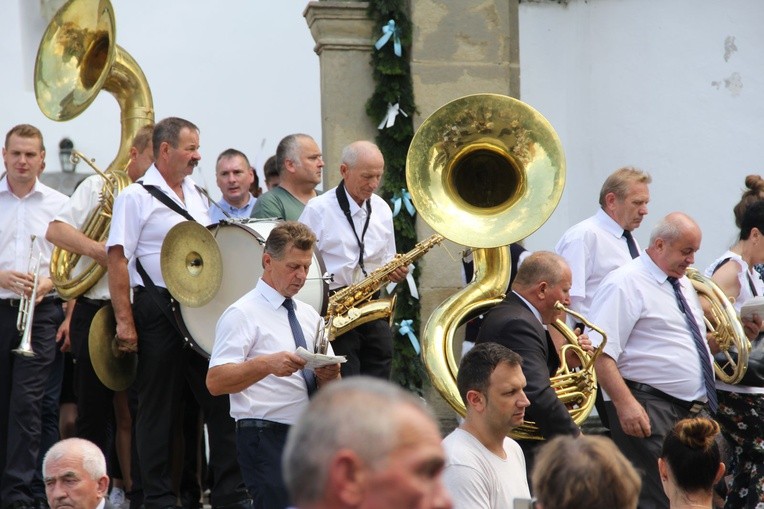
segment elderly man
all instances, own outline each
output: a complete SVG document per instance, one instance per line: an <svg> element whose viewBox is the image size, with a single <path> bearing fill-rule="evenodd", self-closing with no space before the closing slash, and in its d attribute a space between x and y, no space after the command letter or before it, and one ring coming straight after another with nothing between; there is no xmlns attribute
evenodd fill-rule
<svg viewBox="0 0 764 509"><path fill-rule="evenodd" d="M448 458L444 474L444 482L457 507L493 509L511 508L516 498L527 500L530 496L523 453L519 445L506 435L514 428L523 424L525 411L530 404L524 392L526 382L521 366L521 359L518 354L497 343L481 343L473 348L462 358L457 377L457 386L466 408L466 416L462 424L442 441Z"/></svg>
<svg viewBox="0 0 764 509"><path fill-rule="evenodd" d="M43 461L43 475L48 503L50 509L112 509L111 505L105 497L109 486L109 478L106 472L106 464L104 456L98 446L84 439L70 438L57 443L50 448Z"/></svg>
<svg viewBox="0 0 764 509"><path fill-rule="evenodd" d="M252 211L252 218L277 218L287 220L297 220L302 212L305 205L309 200L317 195L316 186L321 183L323 163L321 151L314 139L304 134L293 134L287 136L280 141L276 153L276 163L279 173L279 184L259 197L257 202Z"/></svg>
<svg viewBox="0 0 764 509"><path fill-rule="evenodd" d="M439 430L431 414L418 398L387 382L366 377L355 377L334 383L319 392L290 431L283 459L285 479L295 505L302 509L447 509L453 505L443 485L442 476L445 460Z"/></svg>
<svg viewBox="0 0 764 509"><path fill-rule="evenodd" d="M314 231L318 239L317 245L328 272L335 276L330 285L330 292L358 283L375 270L393 259L396 253L391 207L375 193L384 173L384 158L376 145L367 141L357 141L344 148L341 157L340 172L343 178L339 185L309 202L299 219ZM348 357L348 362L342 365L342 376L365 374L387 379L390 375L393 349L392 335L387 319L377 319L363 324L337 337L332 344L336 353ZM394 282L401 282L408 273L408 267L399 267L390 274L389 279Z"/></svg>
<svg viewBox="0 0 764 509"><path fill-rule="evenodd" d="M257 200L249 190L255 179L255 174L245 154L238 150L230 148L219 154L216 164L216 182L222 194L222 199L210 207L209 214L212 222L217 222L227 217L238 218L249 218Z"/></svg>
<svg viewBox="0 0 764 509"><path fill-rule="evenodd" d="M548 439L558 435L578 435L580 431L550 385L550 378L560 365L558 353L545 327L559 317L555 305L558 301L565 305L569 304L569 292L572 284L570 268L562 257L551 252L539 251L528 256L520 267L511 292L504 300L487 313L477 339L477 343L497 342L522 356L522 370L527 380L525 391L531 404L526 413L527 418L535 422L544 438ZM540 441L519 440L530 471L533 460L533 453ZM591 349L587 336L580 336L579 341L584 348Z"/></svg>
<svg viewBox="0 0 764 509"><path fill-rule="evenodd" d="M38 470L38 456L41 443L42 400L54 365L57 329L64 319L61 300L53 293L54 287L49 275L49 268L52 246L44 240L47 225L66 202L66 196L40 183L38 177L45 166L45 150L41 132L32 125L22 124L14 127L7 133L2 153L6 173L0 184L0 293L0 507L30 508L35 502L31 486L33 477ZM30 344L24 346L35 352L33 356L11 353L19 346L20 336L17 324L21 296L31 297L35 280L34 270L39 262L34 317L24 326L30 334Z"/></svg>
<svg viewBox="0 0 764 509"><path fill-rule="evenodd" d="M713 414L717 406L711 355L705 339L703 312L698 297L685 273L701 244L701 230L692 218L676 211L662 219L654 228L645 254L609 274L601 284L592 302L592 321L608 333L608 341L596 364L596 371L604 392L613 439L622 451L644 475L639 507L648 509L669 507L658 472L657 461L664 437L675 422L690 415L695 415L707 405ZM754 335L758 329L754 322L747 322L746 333ZM602 339L595 333L591 339L597 345Z"/></svg>
<svg viewBox="0 0 764 509"><path fill-rule="evenodd" d="M172 313L172 300L162 276L160 254L164 238L172 227L185 220L195 220L204 225L209 224L208 204L189 177L199 161L199 130L192 122L172 116L156 124L153 135L155 163L139 181L129 186L116 198L107 248L108 254L109 288L117 324L117 341L122 351L138 351L139 366L136 382L139 403L136 425L136 440L146 509L160 509L175 505L176 497L172 489L169 438L172 434L172 423L181 403L184 382L188 383L202 410L209 429L210 449L210 468L212 472L211 503L213 507L246 508L251 505L235 457L236 452L234 421L230 418L228 398L213 397L204 385L208 366L206 360L184 345L184 340ZM132 305L130 299L131 288L135 299Z"/></svg>
<svg viewBox="0 0 764 509"><path fill-rule="evenodd" d="M305 367L306 361L295 353L298 346L314 353L318 326L322 318L307 304L293 298L304 285L312 259L315 236L305 225L295 222L284 222L275 227L267 238L262 258L263 274L256 287L229 307L219 319L206 383L212 394L230 394L232 416L236 419L238 456L243 475L256 508L282 509L289 503L281 474L281 457L289 428L308 404L308 395L331 380L339 378L339 364L332 364L310 370ZM329 345L328 355L333 353Z"/></svg>

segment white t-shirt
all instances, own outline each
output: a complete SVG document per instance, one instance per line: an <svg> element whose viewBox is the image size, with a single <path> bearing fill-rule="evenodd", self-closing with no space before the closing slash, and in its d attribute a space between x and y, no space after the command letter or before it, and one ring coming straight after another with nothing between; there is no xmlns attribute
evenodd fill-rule
<svg viewBox="0 0 764 509"><path fill-rule="evenodd" d="M443 477L444 483L454 502L454 509L512 509L514 498L529 499L530 495L527 479L525 460L520 446L513 440L508 437L504 439L505 460L490 452L475 436L458 427L442 441L447 457Z"/></svg>

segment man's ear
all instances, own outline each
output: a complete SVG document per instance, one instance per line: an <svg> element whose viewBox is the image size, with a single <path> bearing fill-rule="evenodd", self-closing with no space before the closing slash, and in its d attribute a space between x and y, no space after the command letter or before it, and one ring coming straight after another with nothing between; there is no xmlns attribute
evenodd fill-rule
<svg viewBox="0 0 764 509"><path fill-rule="evenodd" d="M345 179L348 171L348 165L344 163L343 162L340 166L340 172L343 179Z"/></svg>
<svg viewBox="0 0 764 509"><path fill-rule="evenodd" d="M333 498L332 494L341 502L343 507L357 507L362 503L366 489L365 484L368 476L368 472L362 461L353 450L341 449L333 457L329 465L329 472L325 494L329 497Z"/></svg>
<svg viewBox="0 0 764 509"><path fill-rule="evenodd" d="M100 497L105 497L107 493L109 485L109 478L106 474L97 480L97 492Z"/></svg>
<svg viewBox="0 0 764 509"><path fill-rule="evenodd" d="M477 412L482 412L485 407L485 399L484 395L480 392L476 390L469 390L466 395L468 406L474 408Z"/></svg>

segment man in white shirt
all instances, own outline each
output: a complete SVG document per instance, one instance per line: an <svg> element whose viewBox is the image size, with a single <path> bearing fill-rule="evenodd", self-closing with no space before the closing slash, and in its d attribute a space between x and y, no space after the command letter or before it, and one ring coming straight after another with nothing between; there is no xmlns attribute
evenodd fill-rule
<svg viewBox="0 0 764 509"><path fill-rule="evenodd" d="M453 498L456 509L482 508L489 509L511 508L515 499L530 499L524 455L519 445L506 435L514 428L523 424L525 412L530 403L523 390L526 384L519 355L498 343L482 343L475 346L462 358L457 377L457 386L466 408L466 415L463 423L443 440L447 458L443 481Z"/></svg>
<svg viewBox="0 0 764 509"><path fill-rule="evenodd" d="M452 509L452 503L443 483L444 453L439 429L430 411L419 398L389 382L359 375L333 383L320 391L290 431L283 459L284 473L294 505L300 509Z"/></svg>
<svg viewBox="0 0 764 509"><path fill-rule="evenodd" d="M640 249L633 233L640 225L648 211L650 175L634 167L622 167L607 177L601 188L599 198L600 209L592 216L567 229L554 250L568 262L573 276L573 283L570 293L570 309L588 317L592 300L599 285L606 275L639 255ZM609 429L609 422L600 390L598 389L596 404L603 425ZM549 332L559 349L565 344L565 339L555 330ZM568 325L584 327L571 321Z"/></svg>
<svg viewBox="0 0 764 509"><path fill-rule="evenodd" d="M207 382L210 392L215 395L230 394L231 414L236 421L238 457L243 476L256 508L281 509L288 505L288 498L281 471L281 458L288 431L308 405L309 394L331 380L339 378L339 364L333 364L311 370L305 367L306 361L294 352L300 346L315 353L316 332L323 318L308 304L292 299L304 285L312 259L315 236L305 225L295 222L284 222L275 227L267 238L262 258L263 274L256 287L229 307L218 320ZM327 354L333 353L330 345Z"/></svg>
<svg viewBox="0 0 764 509"><path fill-rule="evenodd" d="M252 218L277 218L285 220L297 220L307 202L317 195L316 186L321 183L322 171L324 164L321 150L313 138L305 134L291 134L281 140L276 150L276 163L279 173L279 184L260 196L252 211Z"/></svg>
<svg viewBox="0 0 764 509"><path fill-rule="evenodd" d="M218 222L229 216L233 218L249 218L257 200L249 190L255 179L255 175L245 154L238 150L230 148L219 154L216 164L216 182L222 194L222 199L210 207L209 212L211 222Z"/></svg>
<svg viewBox="0 0 764 509"><path fill-rule="evenodd" d="M668 508L668 500L664 494L657 466L657 461L664 437L676 421L699 412L708 404L711 413L716 412L716 394L713 382L712 358L705 337L706 330L699 298L685 272L692 263L701 242L701 230L692 218L676 211L662 219L652 230L649 246L644 254L606 276L593 299L591 321L598 324L608 334L606 347L594 366L605 396L612 437L624 454L643 474L640 508ZM596 347L602 338L593 332L590 337ZM747 333L755 334L754 326L745 328Z"/></svg>
<svg viewBox="0 0 764 509"><path fill-rule="evenodd" d="M94 371L89 354L89 333L92 320L99 309L109 303L108 275L105 275L73 303L74 307L72 312L69 338L72 352L77 368L74 372L74 389L77 396L77 411L76 426L77 436L88 440L99 446L105 455L111 455L115 423L114 412L106 410L113 406L114 392L103 384ZM80 274L94 262L106 267L107 253L104 243L88 237L81 230L90 214L98 207L102 192L106 186L103 178L96 174L86 178L77 188L65 206L48 225L46 238L55 245L82 256L72 271L73 275ZM154 125L147 125L138 130L130 149L130 160L126 170L131 182L138 180L153 163L153 149L151 139Z"/></svg>
<svg viewBox="0 0 764 509"><path fill-rule="evenodd" d="M52 509L113 509L105 498L109 485L109 478L107 474L105 458L98 446L84 439L76 438L69 438L54 444L47 453L43 461L43 473L48 505Z"/></svg>
<svg viewBox="0 0 764 509"><path fill-rule="evenodd" d="M44 240L47 225L66 202L66 196L42 184L37 178L45 166L45 151L41 132L33 126L21 123L7 133L2 151L6 174L0 182L0 288L0 507L26 508L35 505L31 488L33 478L38 470L37 460L41 444L41 416L43 396L52 371L55 355L57 330L64 318L61 301L53 292L54 288L49 272L52 245ZM31 297L35 279L33 272L39 262L36 302L29 302L34 308L33 319L24 327L32 333L30 346L34 356L12 354L19 345L20 331L16 328L21 296Z"/></svg>
<svg viewBox="0 0 764 509"><path fill-rule="evenodd" d="M357 141L344 148L341 157L340 171L343 178L338 186L309 201L298 220L313 229L317 237L317 249L321 254L327 271L333 275L333 280L330 284L330 293L352 285L361 281L375 270L393 259L396 254L394 228L390 206L379 196L375 194L384 173L384 158L377 146L367 141ZM332 344L336 353L347 356L348 362L342 365L342 376L362 374L388 379L391 371L393 347L391 331L387 319L376 319L363 324L337 337ZM390 274L389 279L393 282L401 282L408 273L408 267L399 267Z"/></svg>
<svg viewBox="0 0 764 509"><path fill-rule="evenodd" d="M172 487L168 438L172 435L172 424L181 404L183 386L186 381L202 409L209 430L210 468L212 472L211 507L245 509L251 505L235 457L236 453L234 421L230 418L228 397L213 397L204 385L208 362L190 348L184 348L184 340L173 315L173 301L163 278L160 263L161 245L171 227L187 219L206 225L210 222L207 214L208 204L189 177L199 162L199 130L192 122L172 116L155 124L153 136L155 163L139 181L128 186L115 200L109 238L107 242L108 258L109 288L117 324L117 342L121 351L138 352L139 366L136 382L139 403L136 425L136 438L145 508L150 509L173 508L177 499ZM135 298L132 306L130 299L131 287Z"/></svg>

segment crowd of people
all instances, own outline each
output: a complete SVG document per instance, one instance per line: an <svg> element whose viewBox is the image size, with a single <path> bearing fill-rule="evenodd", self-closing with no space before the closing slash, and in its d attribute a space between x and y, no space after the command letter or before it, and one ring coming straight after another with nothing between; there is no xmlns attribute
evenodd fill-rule
<svg viewBox="0 0 764 509"><path fill-rule="evenodd" d="M214 168L222 199L215 203L189 177L200 160L200 129L189 120L171 117L136 132L126 170L131 182L113 202L108 237L104 243L83 234L83 224L109 190L100 175L86 178L70 198L44 185L38 178L46 164L41 131L25 124L8 131L2 153L6 171L0 188L0 509L122 508L114 493L127 492L132 509L200 508L202 477L209 490L209 505L220 509L418 508L605 508L756 507L764 502L764 389L753 373L736 385L715 379L713 363L718 347L707 336L703 305L686 273L703 240L699 225L685 213L673 212L657 222L643 251L633 234L648 212L650 175L632 166L618 169L603 182L596 214L567 230L553 251L513 250L513 280L503 301L486 312L462 358L456 382L467 415L445 439L423 401L390 383L394 339L387 318L372 319L332 339L322 363L313 363L325 317L298 297L316 255L332 277L329 293L355 285L397 257L391 207L376 194L386 165L380 149L369 141L353 141L341 153L339 185L322 193L317 190L325 170L320 147L310 135L296 133L285 137L265 165L265 194L245 153L231 147L219 154ZM254 263L263 265L258 283L219 316L210 360L188 347L161 265L162 242L173 227L187 220L206 226L230 218L277 219ZM751 176L735 215L740 237L705 272L740 307L764 292L764 283L755 268L764 262L764 179ZM586 436L550 383L569 340L587 354L603 345L594 367L601 389L596 406L607 436ZM116 325L115 355L138 356L137 375L129 390L114 392L98 378L89 351L91 322L105 306L112 306ZM49 269L53 245L81 256L78 267L92 262L108 269L105 276L77 298L64 303L56 292ZM73 437L58 441L56 411L62 385L63 350L76 359L72 384L78 406ZM549 326L561 320L558 302L587 317L607 333L607 338L568 317L572 340ZM28 316L30 351L18 352L20 307L33 293L37 300ZM756 345L763 321L757 314L740 318L746 335ZM533 421L542 440L508 438L527 421ZM408 266L390 270L391 283L406 279ZM721 442L729 443L730 456L723 458Z"/></svg>

